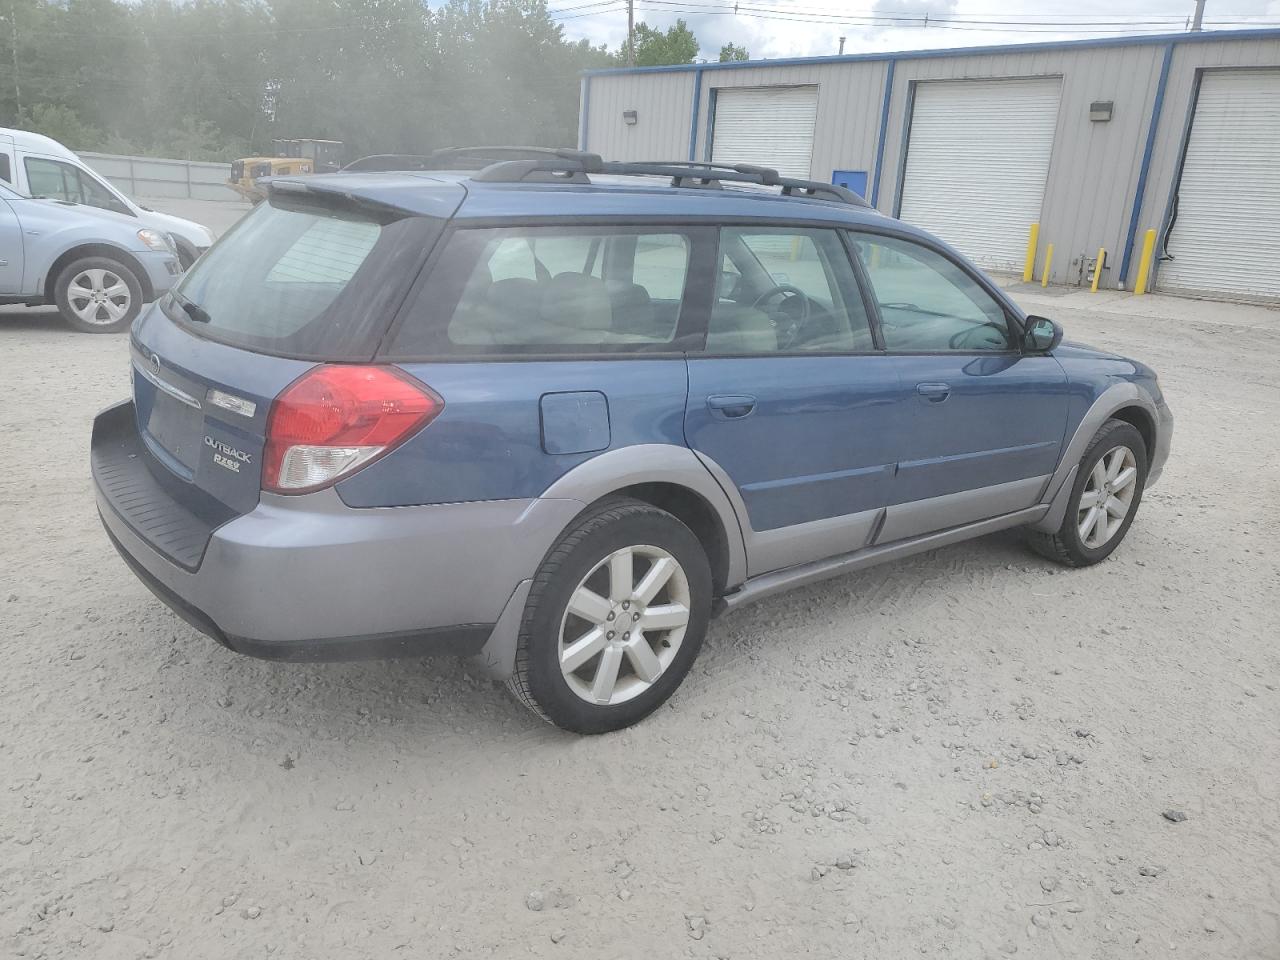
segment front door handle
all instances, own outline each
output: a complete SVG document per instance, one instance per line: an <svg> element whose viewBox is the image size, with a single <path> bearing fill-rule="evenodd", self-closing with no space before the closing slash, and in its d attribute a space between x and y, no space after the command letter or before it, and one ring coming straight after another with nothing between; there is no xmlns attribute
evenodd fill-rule
<svg viewBox="0 0 1280 960"><path fill-rule="evenodd" d="M944 401L949 397L951 388L948 383L934 382L926 382L917 385L917 393L931 403L940 403Z"/></svg>
<svg viewBox="0 0 1280 960"><path fill-rule="evenodd" d="M756 397L748 395L712 395L707 398L707 406L716 417L723 419L741 419L752 413L756 405Z"/></svg>

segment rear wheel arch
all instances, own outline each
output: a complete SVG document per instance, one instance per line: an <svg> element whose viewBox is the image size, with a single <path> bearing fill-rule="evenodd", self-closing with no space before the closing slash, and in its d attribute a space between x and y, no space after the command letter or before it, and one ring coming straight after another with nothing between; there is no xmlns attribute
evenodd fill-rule
<svg viewBox="0 0 1280 960"><path fill-rule="evenodd" d="M692 531L702 545L711 568L714 591L717 597L726 591L730 562L728 534L717 512L703 496L687 487L672 482L651 482L622 488L609 495L627 497L650 504L673 515Z"/></svg>
<svg viewBox="0 0 1280 960"><path fill-rule="evenodd" d="M149 302L155 298L155 291L145 267L130 252L110 244L90 243L75 246L61 254L51 265L45 277L43 290L45 302L53 303L55 299L55 285L64 268L77 260L92 257L100 257L115 260L132 272L142 288L144 301Z"/></svg>
<svg viewBox="0 0 1280 960"><path fill-rule="evenodd" d="M607 451L575 467L543 492L542 498L570 498L584 503L584 511L611 497L627 497L650 504L672 514L689 528L703 545L710 564L717 596L737 586L746 579L746 551L737 509L714 476L693 451L680 445L659 443L629 446Z"/></svg>

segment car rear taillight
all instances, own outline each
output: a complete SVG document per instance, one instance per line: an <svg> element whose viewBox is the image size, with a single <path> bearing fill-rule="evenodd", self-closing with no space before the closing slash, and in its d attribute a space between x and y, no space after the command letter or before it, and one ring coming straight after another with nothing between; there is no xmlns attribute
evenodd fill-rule
<svg viewBox="0 0 1280 960"><path fill-rule="evenodd" d="M285 389L274 401L268 417L262 481L264 491L289 494L312 491L329 485L387 453L437 416L443 408L443 401L428 388L394 367L326 365L315 367Z"/></svg>

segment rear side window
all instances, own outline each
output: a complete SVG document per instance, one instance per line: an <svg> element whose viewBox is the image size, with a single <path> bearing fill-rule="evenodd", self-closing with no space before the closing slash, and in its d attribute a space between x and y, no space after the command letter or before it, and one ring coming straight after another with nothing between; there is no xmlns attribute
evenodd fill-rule
<svg viewBox="0 0 1280 960"><path fill-rule="evenodd" d="M406 284L441 229L441 221L329 208L317 205L288 203L274 199L252 211L196 262L163 305L166 314L195 333L257 351L309 359L354 359L371 357Z"/></svg>
<svg viewBox="0 0 1280 960"><path fill-rule="evenodd" d="M394 357L424 357L444 355L543 353L619 353L679 350L680 322L692 246L690 235L675 228L580 227L519 227L496 229L457 229L410 305L388 352Z"/></svg>
<svg viewBox="0 0 1280 960"><path fill-rule="evenodd" d="M13 184L10 157L6 154L0 152L0 179L8 183Z"/></svg>

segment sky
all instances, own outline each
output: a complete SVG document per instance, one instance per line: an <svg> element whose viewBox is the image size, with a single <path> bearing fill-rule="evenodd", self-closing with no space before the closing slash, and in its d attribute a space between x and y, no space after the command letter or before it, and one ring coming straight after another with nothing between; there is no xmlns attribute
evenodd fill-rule
<svg viewBox="0 0 1280 960"><path fill-rule="evenodd" d="M1194 10L1196 0L1083 0L1040 2L1032 0L796 0L678 0L636 0L636 20L664 30L682 16L700 41L699 59L716 61L722 44L730 42L746 47L753 59L837 54L841 35L845 37L845 54L1077 39L1128 34L1181 32ZM570 40L585 39L617 49L626 35L625 0L548 0L548 6ZM1242 29L1267 26L1280 27L1280 0L1206 0L1205 29Z"/></svg>

